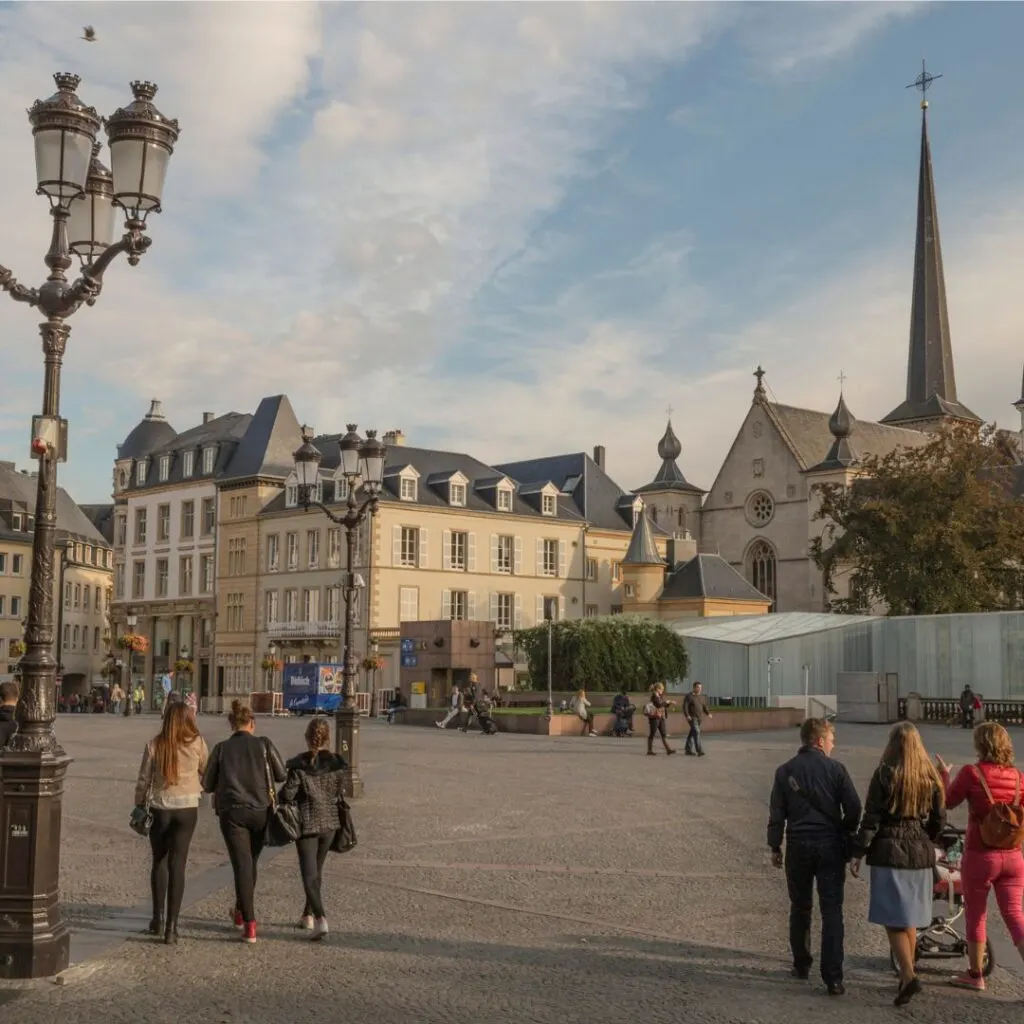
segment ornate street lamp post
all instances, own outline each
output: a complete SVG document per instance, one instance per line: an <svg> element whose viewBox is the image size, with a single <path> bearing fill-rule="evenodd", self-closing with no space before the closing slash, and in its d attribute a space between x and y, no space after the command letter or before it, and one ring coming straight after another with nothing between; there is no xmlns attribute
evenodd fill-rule
<svg viewBox="0 0 1024 1024"><path fill-rule="evenodd" d="M6 267L0 267L0 287L14 299L38 309L45 319L40 326L44 356L43 414L33 418L31 452L39 461L33 555L26 635L27 650L20 663L22 690L16 714L19 729L0 757L0 828L0 979L54 976L68 966L69 932L59 913L58 893L63 783L70 761L54 736L55 690L53 571L56 519L57 463L66 459L67 423L60 416L60 370L70 331L67 320L83 303L92 306L100 295L104 273L116 257L123 253L134 266L152 242L145 234L147 214L159 211L167 166L179 133L178 122L161 115L152 102L158 88L149 82L132 82L134 101L105 120L113 173L100 164L97 136L103 121L94 108L85 105L74 93L81 81L75 74L55 74L58 91L50 99L37 101L28 112L35 143L38 194L48 197L53 224L50 246L44 260L50 274L38 289L20 285ZM117 206L126 214L124 235L114 243L114 223ZM82 261L81 276L69 284L67 276L75 255Z"/></svg>
<svg viewBox="0 0 1024 1024"><path fill-rule="evenodd" d="M382 484L386 452L386 447L376 436L376 431L368 430L365 440L358 435L355 424L348 424L346 434L340 439L341 470L347 485L347 504L345 514L340 517L315 498L321 452L312 444L312 430L302 427L302 444L294 454L300 502L307 508L315 506L345 530L347 559L343 590L345 606L343 669L343 700L336 717L335 749L341 754L347 745L350 768L346 780L347 794L354 797L362 796L364 786L359 771L359 725L356 704L356 681L357 669L353 644L356 604L359 585L354 568L357 531L364 519L375 514ZM360 486L366 496L360 500L355 496Z"/></svg>
<svg viewBox="0 0 1024 1024"><path fill-rule="evenodd" d="M125 717L132 717L135 713L134 701L132 695L133 688L132 681L133 664L135 651L130 647L126 649L127 661L127 671L128 679L126 692L128 697L123 715ZM138 621L136 616L133 612L129 612L126 617L126 626L130 634L133 634Z"/></svg>

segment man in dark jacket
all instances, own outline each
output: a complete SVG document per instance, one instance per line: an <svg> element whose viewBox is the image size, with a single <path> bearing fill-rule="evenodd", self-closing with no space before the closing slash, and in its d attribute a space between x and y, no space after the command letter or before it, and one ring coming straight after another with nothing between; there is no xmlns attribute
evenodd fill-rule
<svg viewBox="0 0 1024 1024"><path fill-rule="evenodd" d="M810 949L813 889L817 886L822 925L820 970L830 995L843 995L844 928L843 915L845 872L852 838L861 817L861 802L846 767L831 757L834 744L834 727L824 719L809 718L800 726L801 747L796 756L777 769L771 794L767 838L775 868L785 867L790 900L790 942L793 958L793 977L807 979L813 960ZM781 852L784 836L787 844L785 858Z"/></svg>
<svg viewBox="0 0 1024 1024"><path fill-rule="evenodd" d="M17 723L15 717L16 707L19 695L18 685L13 682L0 683L0 751L8 745L17 730Z"/></svg>
<svg viewBox="0 0 1024 1024"><path fill-rule="evenodd" d="M973 729L974 726L976 697L970 685L966 685L959 698L959 705L961 712L962 727L966 729Z"/></svg>

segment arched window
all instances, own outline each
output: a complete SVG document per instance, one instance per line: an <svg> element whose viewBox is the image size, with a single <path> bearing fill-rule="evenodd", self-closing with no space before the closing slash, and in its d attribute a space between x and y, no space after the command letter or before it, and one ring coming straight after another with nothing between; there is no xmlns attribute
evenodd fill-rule
<svg viewBox="0 0 1024 1024"><path fill-rule="evenodd" d="M772 604L770 610L775 611L777 597L776 584L776 558L773 548L765 541L759 540L750 548L747 558L747 571L748 579L755 588L771 600Z"/></svg>

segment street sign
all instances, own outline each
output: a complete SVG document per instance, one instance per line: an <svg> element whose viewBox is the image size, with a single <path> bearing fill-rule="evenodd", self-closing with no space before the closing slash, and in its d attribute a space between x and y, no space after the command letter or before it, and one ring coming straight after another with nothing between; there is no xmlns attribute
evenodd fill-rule
<svg viewBox="0 0 1024 1024"><path fill-rule="evenodd" d="M771 657L767 659L769 664L778 664L782 663L783 658L779 657Z"/></svg>
<svg viewBox="0 0 1024 1024"><path fill-rule="evenodd" d="M418 665L418 655L414 653L401 653L401 668L416 668Z"/></svg>
<svg viewBox="0 0 1024 1024"><path fill-rule="evenodd" d="M401 648L401 652L403 655L414 652L416 648L416 642L414 639L404 638L400 640Z"/></svg>

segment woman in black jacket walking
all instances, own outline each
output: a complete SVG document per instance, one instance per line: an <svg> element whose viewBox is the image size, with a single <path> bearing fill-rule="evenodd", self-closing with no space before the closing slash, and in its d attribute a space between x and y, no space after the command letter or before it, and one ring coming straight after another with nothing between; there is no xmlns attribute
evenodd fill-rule
<svg viewBox="0 0 1024 1024"><path fill-rule="evenodd" d="M321 941L329 931L322 897L322 877L324 861L341 826L339 806L344 797L344 772L349 768L346 760L330 751L330 726L325 718L314 718L308 725L305 735L307 751L287 761L287 779L279 797L281 804L292 803L298 807L301 832L296 844L300 870L306 901L298 927L313 932L312 941Z"/></svg>
<svg viewBox="0 0 1024 1024"><path fill-rule="evenodd" d="M650 692L650 700L643 710L649 722L649 732L647 744L647 756L654 756L654 745L655 737L659 735L667 755L675 754L675 749L669 746L666 729L666 721L669 708L675 706L675 701L668 699L665 695L665 685L660 682L653 685Z"/></svg>
<svg viewBox="0 0 1024 1024"><path fill-rule="evenodd" d="M286 771L279 753L269 739L255 737L255 720L250 708L235 699L232 704L229 720L233 732L230 738L217 744L212 751L203 779L203 789L211 794L234 874L236 901L233 916L235 926L241 928L243 942L255 943L257 928L254 907L254 893L257 876L257 861L265 843L269 809L273 800L275 783L286 781Z"/></svg>
<svg viewBox="0 0 1024 1024"><path fill-rule="evenodd" d="M900 982L894 1005L904 1005L922 990L915 971L917 929L931 924L935 843L945 823L944 786L925 749L918 730L912 723L902 722L894 726L879 765L870 782L860 828L853 844L852 874L858 878L861 858L865 858L871 870L870 883L869 922L885 927L893 955L899 966Z"/></svg>

